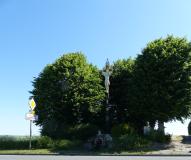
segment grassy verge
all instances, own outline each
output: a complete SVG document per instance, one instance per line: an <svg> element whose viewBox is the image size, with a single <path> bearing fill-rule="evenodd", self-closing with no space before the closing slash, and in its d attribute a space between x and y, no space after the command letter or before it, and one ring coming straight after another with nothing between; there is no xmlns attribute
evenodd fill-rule
<svg viewBox="0 0 191 160"><path fill-rule="evenodd" d="M64 150L57 151L53 151L46 149L34 149L32 150L0 150L0 155L5 155L3 154L12 155L53 155L51 154L60 155L90 155L94 156L109 155L143 155L147 152L110 152L98 151L92 152L94 151L88 151L72 150L62 151Z"/></svg>
<svg viewBox="0 0 191 160"><path fill-rule="evenodd" d="M25 155L30 154L39 154L37 155L41 154L43 155L44 154L56 154L56 153L51 151L47 149L35 149L33 150L0 150L0 154L21 154L22 155L27 154Z"/></svg>

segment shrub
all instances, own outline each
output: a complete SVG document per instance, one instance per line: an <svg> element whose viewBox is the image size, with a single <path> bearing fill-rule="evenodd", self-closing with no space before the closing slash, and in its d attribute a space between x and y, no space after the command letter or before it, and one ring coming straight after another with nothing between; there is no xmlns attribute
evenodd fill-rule
<svg viewBox="0 0 191 160"><path fill-rule="evenodd" d="M142 148L147 146L151 143L146 139L141 137L135 134L125 134L127 135L123 135L116 139L115 138L114 144L114 148L118 150L124 150L122 151L128 150L132 150Z"/></svg>
<svg viewBox="0 0 191 160"><path fill-rule="evenodd" d="M67 149L71 148L72 144L73 143L69 140L57 140L54 145L54 149Z"/></svg>
<svg viewBox="0 0 191 160"><path fill-rule="evenodd" d="M41 137L37 139L37 143L36 148L52 148L54 146L54 142L53 141L50 137L44 136Z"/></svg>
<svg viewBox="0 0 191 160"><path fill-rule="evenodd" d="M113 137L120 137L122 135L130 134L134 134L135 133L134 129L127 124L123 123L125 124L120 124L113 127L111 131Z"/></svg>
<svg viewBox="0 0 191 160"><path fill-rule="evenodd" d="M56 140L54 141L54 145L53 149L63 150L74 149L77 147L79 147L81 145L81 141L76 140L74 141L69 140L65 139L60 139L62 140Z"/></svg>
<svg viewBox="0 0 191 160"><path fill-rule="evenodd" d="M156 130L152 131L146 136L147 139L154 142L163 143L169 143L171 140L171 136L169 135L170 134L166 135L164 133L156 131Z"/></svg>

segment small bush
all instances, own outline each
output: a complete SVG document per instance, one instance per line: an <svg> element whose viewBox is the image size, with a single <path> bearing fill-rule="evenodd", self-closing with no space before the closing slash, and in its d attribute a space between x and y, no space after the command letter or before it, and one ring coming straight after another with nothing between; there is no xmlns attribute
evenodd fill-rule
<svg viewBox="0 0 191 160"><path fill-rule="evenodd" d="M36 148L52 148L54 146L54 142L53 141L50 137L44 136L41 137L37 139L37 143Z"/></svg>
<svg viewBox="0 0 191 160"><path fill-rule="evenodd" d="M81 141L73 141L65 139L60 139L62 140L56 140L54 141L54 145L53 149L58 150L63 150L74 149L80 146L81 145Z"/></svg>
<svg viewBox="0 0 191 160"><path fill-rule="evenodd" d="M171 136L169 135L165 135L164 133L156 131L156 130L152 131L146 136L147 139L153 142L164 143L169 143L171 140Z"/></svg>
<svg viewBox="0 0 191 160"><path fill-rule="evenodd" d="M127 135L123 135L116 139L115 138L114 144L114 148L118 150L124 150L122 151L129 150L133 150L145 147L149 145L151 143L146 139L141 137L135 134L125 134Z"/></svg>
<svg viewBox="0 0 191 160"><path fill-rule="evenodd" d="M69 140L58 140L56 141L55 141L54 145L54 149L65 149L63 150L71 148L72 144L73 143Z"/></svg>
<svg viewBox="0 0 191 160"><path fill-rule="evenodd" d="M111 131L113 137L120 137L122 135L130 134L134 134L135 133L134 129L127 124L123 123L125 124L120 124L113 127Z"/></svg>

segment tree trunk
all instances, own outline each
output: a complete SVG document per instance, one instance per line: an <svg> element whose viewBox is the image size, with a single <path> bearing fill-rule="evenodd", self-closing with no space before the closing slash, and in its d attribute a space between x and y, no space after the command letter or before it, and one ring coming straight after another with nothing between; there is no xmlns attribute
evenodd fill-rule
<svg viewBox="0 0 191 160"><path fill-rule="evenodd" d="M156 122L154 121L150 121L149 124L151 131L154 131L155 125Z"/></svg>
<svg viewBox="0 0 191 160"><path fill-rule="evenodd" d="M158 121L158 131L164 134L165 132L164 122L162 121Z"/></svg>

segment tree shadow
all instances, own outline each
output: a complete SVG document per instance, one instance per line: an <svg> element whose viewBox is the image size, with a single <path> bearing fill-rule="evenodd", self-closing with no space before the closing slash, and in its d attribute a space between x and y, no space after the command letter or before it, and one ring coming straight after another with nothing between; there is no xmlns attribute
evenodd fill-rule
<svg viewBox="0 0 191 160"><path fill-rule="evenodd" d="M144 148L142 148L137 151L147 152L151 152L158 151L167 150L174 147L171 145L170 144L170 143L154 143L149 146Z"/></svg>
<svg viewBox="0 0 191 160"><path fill-rule="evenodd" d="M191 136L182 136L182 140L181 143L186 144L190 144L191 146Z"/></svg>
<svg viewBox="0 0 191 160"><path fill-rule="evenodd" d="M124 150L125 149L118 149L114 148L110 149L102 148L95 150L89 150L89 151L85 149L81 148L72 149L64 150L53 150L51 151L60 155L73 155L88 156L92 156L109 155L119 155L123 153L123 154L138 155L142 153L143 155L146 152L152 152L157 151L166 150L170 148L174 148L168 143L164 144L160 143L154 143L150 145L149 146L140 148Z"/></svg>

